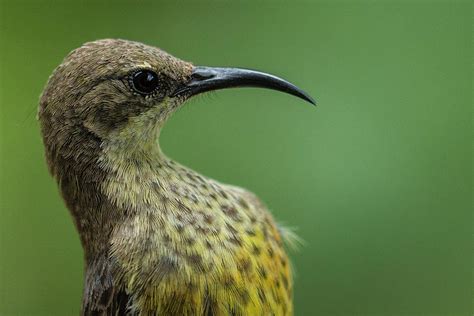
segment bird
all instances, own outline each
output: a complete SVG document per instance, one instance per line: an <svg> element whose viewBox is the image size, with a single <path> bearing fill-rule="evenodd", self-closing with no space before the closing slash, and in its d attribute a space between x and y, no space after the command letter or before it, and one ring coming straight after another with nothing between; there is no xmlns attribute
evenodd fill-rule
<svg viewBox="0 0 474 316"><path fill-rule="evenodd" d="M179 59L156 47L123 39L102 39L86 43L70 52L50 76L40 97L37 114L48 168L71 215L80 239L84 254L84 279L81 309L81 315L290 315L294 313L292 270L284 241L292 232L277 223L265 204L254 194L240 187L224 184L200 174L167 157L159 147L159 134L167 120L192 97L209 91L237 87L267 88L284 92L315 104L311 96L291 83L276 76L250 69L200 66Z"/></svg>

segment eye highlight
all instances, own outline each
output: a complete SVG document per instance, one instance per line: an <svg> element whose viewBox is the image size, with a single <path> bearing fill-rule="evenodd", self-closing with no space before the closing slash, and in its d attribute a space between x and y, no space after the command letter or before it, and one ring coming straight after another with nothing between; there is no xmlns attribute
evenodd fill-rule
<svg viewBox="0 0 474 316"><path fill-rule="evenodd" d="M149 95L155 92L159 85L159 78L157 74L153 71L149 70L139 70L131 74L130 81L131 87L137 92L143 95Z"/></svg>

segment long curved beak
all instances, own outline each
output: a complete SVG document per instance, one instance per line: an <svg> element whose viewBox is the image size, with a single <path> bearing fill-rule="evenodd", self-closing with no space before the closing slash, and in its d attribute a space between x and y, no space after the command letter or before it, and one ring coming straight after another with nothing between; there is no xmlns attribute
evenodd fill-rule
<svg viewBox="0 0 474 316"><path fill-rule="evenodd" d="M293 95L302 99L314 105L316 104L313 98L305 92L289 82L273 75L257 71L238 68L231 68L209 67L197 66L194 69L189 80L179 87L173 92L172 96L182 96L189 97L209 91L237 87L252 87L272 89Z"/></svg>

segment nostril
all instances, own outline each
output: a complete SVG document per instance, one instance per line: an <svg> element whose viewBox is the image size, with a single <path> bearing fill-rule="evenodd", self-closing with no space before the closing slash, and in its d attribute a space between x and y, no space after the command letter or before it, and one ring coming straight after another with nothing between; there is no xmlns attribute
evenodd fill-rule
<svg viewBox="0 0 474 316"><path fill-rule="evenodd" d="M215 75L208 73L202 73L196 72L191 75L192 79L203 80L208 79L213 77Z"/></svg>
<svg viewBox="0 0 474 316"><path fill-rule="evenodd" d="M212 78L216 76L216 75L215 71L214 71L208 67L196 67L191 75L191 78L197 80L203 80Z"/></svg>

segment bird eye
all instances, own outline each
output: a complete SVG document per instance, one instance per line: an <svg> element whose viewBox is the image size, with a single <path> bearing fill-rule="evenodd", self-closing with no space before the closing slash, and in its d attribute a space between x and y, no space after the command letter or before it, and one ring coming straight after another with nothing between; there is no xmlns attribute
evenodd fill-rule
<svg viewBox="0 0 474 316"><path fill-rule="evenodd" d="M153 93L157 88L159 84L159 80L158 75L154 72L150 70L140 70L133 73L131 77L131 84L134 90L141 94L146 95Z"/></svg>

